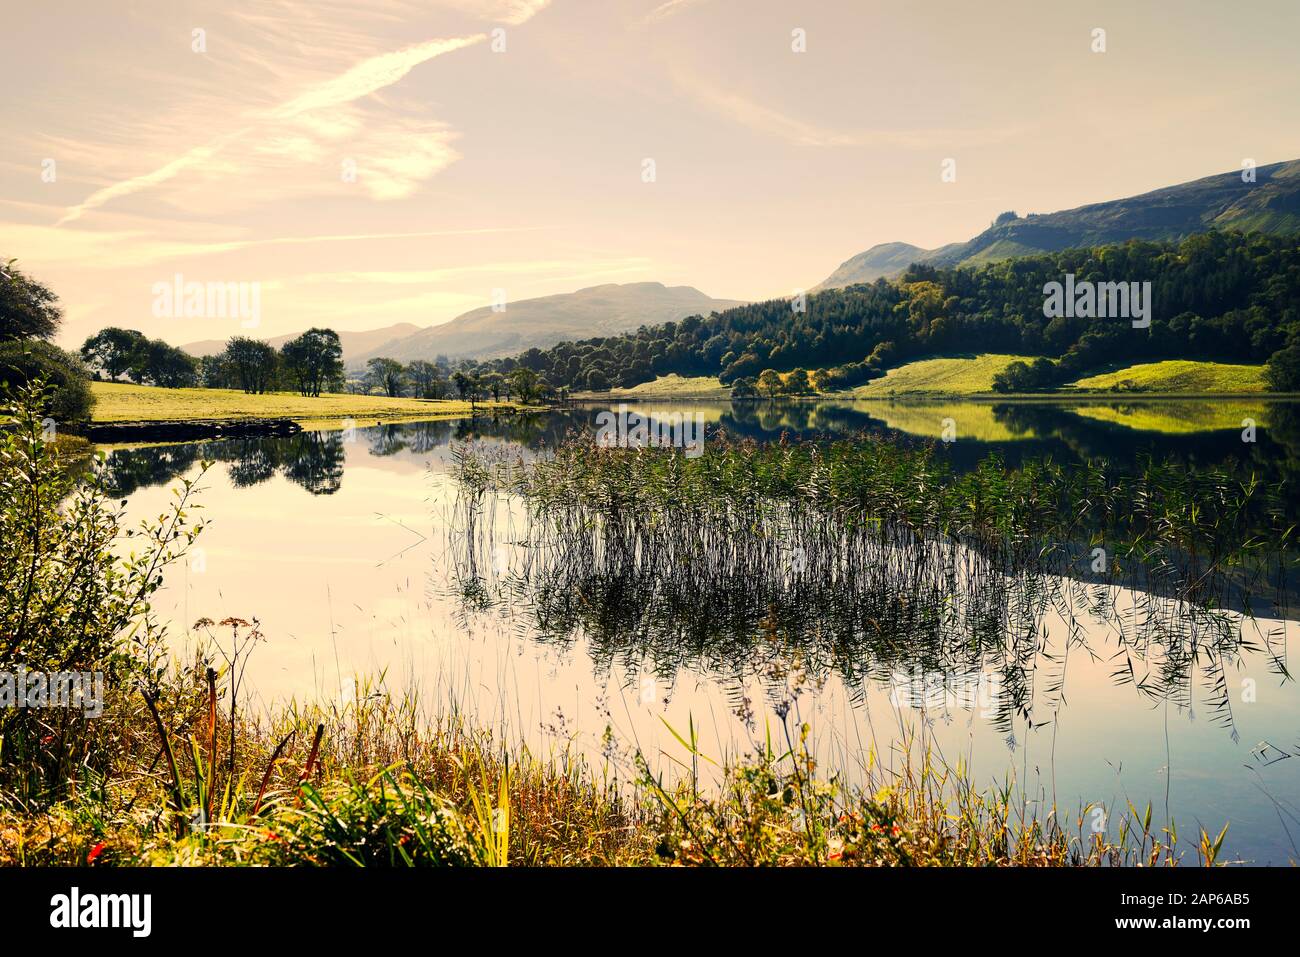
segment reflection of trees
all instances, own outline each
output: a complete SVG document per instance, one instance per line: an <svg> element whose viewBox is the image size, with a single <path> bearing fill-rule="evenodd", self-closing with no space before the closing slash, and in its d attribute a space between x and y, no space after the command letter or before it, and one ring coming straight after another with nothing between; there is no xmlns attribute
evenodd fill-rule
<svg viewBox="0 0 1300 957"><path fill-rule="evenodd" d="M249 487L264 482L274 475L279 464L273 450L267 447L266 440L237 440L235 450L230 450L229 457L222 455L219 460L229 463L227 470L232 483L236 488Z"/></svg>
<svg viewBox="0 0 1300 957"><path fill-rule="evenodd" d="M107 458L105 465L105 480L109 489L123 496L131 494L139 488L162 484L187 471L200 459L200 451L205 447L198 443L183 444L114 451Z"/></svg>
<svg viewBox="0 0 1300 957"><path fill-rule="evenodd" d="M407 427L400 425L381 425L363 430L371 454L380 457L388 457L408 449L408 444L406 438Z"/></svg>
<svg viewBox="0 0 1300 957"><path fill-rule="evenodd" d="M287 478L305 488L314 495L335 493L341 487L345 456L341 434L334 432L310 432L294 436L294 450L281 465L281 472Z"/></svg>
<svg viewBox="0 0 1300 957"><path fill-rule="evenodd" d="M995 418L1016 434L1034 434L1040 438L1003 443L959 442L943 449L957 472L973 466L991 450L998 449L1012 468L1025 456L1051 455L1075 460L1104 459L1117 463L1134 462L1148 452L1199 467L1224 466L1270 479L1300 478L1300 403L1276 402L1269 405L1268 428L1260 428L1257 443L1242 443L1231 430L1178 435L1136 431L1120 425L1082 417L1052 403L999 403L992 408ZM122 495L141 487L165 483L205 458L227 463L232 482L241 487L256 485L279 473L315 494L328 494L341 486L345 444L342 432L306 432L284 438L236 439L115 451L107 461L110 480ZM542 413L386 425L357 429L357 436L375 456L423 455L450 443L490 438L516 443L530 449L552 448L570 434L594 433L597 414L615 404L578 406ZM731 436L772 441L784 432L798 438L845 436L883 428L883 423L871 415L871 403L832 399L815 402L781 399L733 402L717 424ZM691 413L691 403L681 403L682 412Z"/></svg>
<svg viewBox="0 0 1300 957"><path fill-rule="evenodd" d="M345 453L343 432L304 432L289 437L254 439L237 439L114 451L108 458L106 465L108 484L117 494L128 495L139 488L168 482L192 468L201 459L225 464L232 484L241 488L259 484L278 474L316 494L331 494L341 486Z"/></svg>

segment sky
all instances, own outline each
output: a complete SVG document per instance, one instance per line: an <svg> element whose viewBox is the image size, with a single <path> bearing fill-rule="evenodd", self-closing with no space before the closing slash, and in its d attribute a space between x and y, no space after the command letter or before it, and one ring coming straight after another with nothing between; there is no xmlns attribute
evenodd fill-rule
<svg viewBox="0 0 1300 957"><path fill-rule="evenodd" d="M243 334L270 337L322 324L342 331L443 323L472 308L617 281L692 285L715 297L751 300L790 295L823 279L841 262L879 242L905 241L927 248L972 237L1002 211L1045 212L1132 194L1228 170L1300 157L1300 3L1146 2L725 0L259 0L251 2L0 1L0 255L57 292L66 314L59 341L70 348L109 324L179 343ZM242 284L244 309L186 308L166 295L179 284Z"/></svg>

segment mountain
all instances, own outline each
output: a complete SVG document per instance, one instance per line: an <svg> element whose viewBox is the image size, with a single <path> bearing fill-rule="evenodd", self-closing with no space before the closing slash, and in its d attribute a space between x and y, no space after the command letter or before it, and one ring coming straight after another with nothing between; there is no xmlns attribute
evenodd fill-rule
<svg viewBox="0 0 1300 957"><path fill-rule="evenodd" d="M1300 231L1300 159L1258 167L1254 183L1243 182L1241 171L1219 174L1127 198L1093 204L1054 213L1023 216L1004 213L990 227L972 239L928 251L902 242L878 245L846 261L813 290L836 288L899 274L913 262L944 266L975 264L1072 248L1104 245L1133 239L1173 240L1215 228L1276 233Z"/></svg>
<svg viewBox="0 0 1300 957"><path fill-rule="evenodd" d="M924 260L934 252L904 242L894 242L876 245L844 262L825 280L814 287L812 291L842 287L859 283L870 283L879 278L893 276L903 271L910 264Z"/></svg>
<svg viewBox="0 0 1300 957"><path fill-rule="evenodd" d="M344 363L354 363L359 356L365 355L391 341L404 338L420 331L420 327L410 323L399 323L379 329L364 331L346 331L338 332ZM211 339L194 342L179 347L184 351L197 358L220 353L226 348L226 340ZM264 340L277 349L301 333L293 333Z"/></svg>
<svg viewBox="0 0 1300 957"><path fill-rule="evenodd" d="M657 281L587 287L575 292L509 302L499 313L486 306L465 313L447 323L419 330L403 338L377 346L348 363L361 364L368 358L386 356L406 363L416 359L432 360L439 355L485 359L517 354L533 347L545 349L562 341L608 336L636 330L640 325L656 325L698 314L703 316L741 304L737 301L714 299L690 286L667 287Z"/></svg>

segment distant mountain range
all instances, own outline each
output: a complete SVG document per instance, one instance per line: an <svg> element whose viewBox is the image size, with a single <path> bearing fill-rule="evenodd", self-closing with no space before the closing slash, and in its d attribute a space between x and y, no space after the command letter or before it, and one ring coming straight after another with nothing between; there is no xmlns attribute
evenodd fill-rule
<svg viewBox="0 0 1300 957"><path fill-rule="evenodd" d="M1215 175L1135 196L1048 214L1001 214L990 227L970 240L928 250L902 242L879 244L846 261L812 290L838 288L900 274L912 263L952 266L982 263L1067 249L1102 245L1134 239L1173 240L1214 228L1300 233L1300 159L1256 168L1254 182L1243 182L1241 171ZM575 292L509 302L499 313L490 307L476 308L444 324L423 328L406 322L363 332L340 332L345 364L355 369L373 357L390 357L405 362L438 357L484 359L518 354L532 347L545 349L564 341L616 335L698 314L706 315L744 304L738 301L715 299L692 287L643 282L586 287ZM225 341L207 340L181 346L194 356L212 355L224 349ZM293 336L287 335L266 340L277 348Z"/></svg>
<svg viewBox="0 0 1300 957"><path fill-rule="evenodd" d="M1243 182L1241 171L1220 174L1130 197L1048 214L1021 216L1006 213L975 238L929 250L899 242L877 245L843 263L813 290L836 288L897 275L914 262L942 266L976 264L1072 248L1110 244L1133 239L1170 240L1217 228L1280 233L1300 230L1300 159L1255 168L1255 183Z"/></svg>
<svg viewBox="0 0 1300 957"><path fill-rule="evenodd" d="M370 354L390 341L403 339L421 330L419 326L409 323L399 323L378 329L365 331L338 331L344 364L353 364L359 357ZM181 345L181 349L195 357L202 357L221 353L226 348L227 340L208 339ZM301 333L293 333L264 340L277 349Z"/></svg>
<svg viewBox="0 0 1300 957"><path fill-rule="evenodd" d="M697 314L705 315L741 304L737 301L715 299L690 286L667 287L657 281L587 287L573 292L510 302L498 313L485 306L466 313L447 323L427 328L368 353L362 359L383 355L406 362L416 359L432 359L438 355L484 359L514 355L533 347L546 349L563 341L615 335L636 330L641 325L655 325Z"/></svg>
<svg viewBox="0 0 1300 957"><path fill-rule="evenodd" d="M657 282L589 286L574 292L508 302L500 313L487 306L475 309L441 325L424 328L405 323L367 332L339 332L344 362L349 367L359 367L372 357L390 357L406 363L416 359L432 360L437 357L485 359L516 354L533 347L546 349L561 342L630 332L642 325L656 325L697 314L706 315L742 304L735 300L715 299L690 286L669 287ZM194 356L217 354L225 348L225 341L207 340L181 346ZM265 340L277 348L297 334Z"/></svg>

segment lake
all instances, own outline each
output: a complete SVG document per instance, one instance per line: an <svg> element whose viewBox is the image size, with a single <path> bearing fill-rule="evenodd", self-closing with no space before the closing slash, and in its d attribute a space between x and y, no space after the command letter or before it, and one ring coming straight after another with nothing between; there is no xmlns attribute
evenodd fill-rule
<svg viewBox="0 0 1300 957"><path fill-rule="evenodd" d="M1019 636L1014 661L981 655L934 657L931 643L905 642L885 658L844 638L834 594L795 610L798 641L774 640L764 619L728 596L667 595L653 582L609 581L584 568L544 568L532 552L523 504L502 494L471 515L452 474L453 450L466 444L489 452L541 456L569 433L590 433L607 404L590 403L535 416L358 427L275 438L112 450L107 467L136 519L160 514L175 479L197 475L202 459L213 460L198 500L210 525L153 602L181 650L196 619L257 618L267 639L252 657L245 681L259 702L354 696L354 675L383 675L389 690L417 689L432 714L456 706L475 721L547 753L579 749L624 776L637 750L669 777L691 764L677 736L694 727L701 752L716 759L746 753L784 726L806 722L821 765L852 780L868 759L896 767L904 750L929 747L949 762L966 761L977 784L1015 784L1030 815L1054 806L1070 821L1088 804L1152 806L1157 827L1174 820L1184 842L1231 821L1224 858L1279 864L1300 857L1300 693L1285 671L1298 628L1286 601L1255 606L1256 617L1166 603L1134 589L1074 579L1015 585L995 608L975 585L952 594L942 625L946 647L992 622ZM1137 397L1120 401L943 401L627 402L646 415L700 414L708 431L762 442L828 438L878 429L932 442L959 472L996 451L1010 469L1031 456L1076 463L1100 457L1127 464L1150 454L1274 481L1293 478L1300 463L1300 408L1266 400L1154 400ZM1115 830L1103 815L1089 813L1083 826Z"/></svg>

